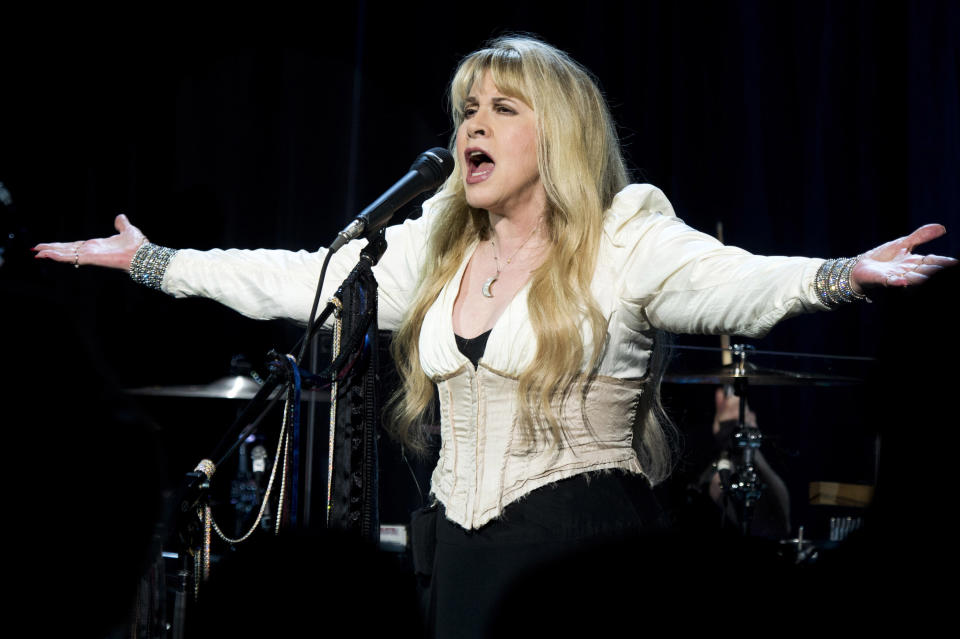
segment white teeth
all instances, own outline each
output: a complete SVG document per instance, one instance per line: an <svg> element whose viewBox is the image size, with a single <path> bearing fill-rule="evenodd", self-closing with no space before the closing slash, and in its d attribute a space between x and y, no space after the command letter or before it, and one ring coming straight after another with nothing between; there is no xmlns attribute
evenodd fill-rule
<svg viewBox="0 0 960 639"><path fill-rule="evenodd" d="M492 170L492 166L479 170L477 165L481 163L480 161L474 162L474 158L484 158L492 164L492 160L490 160L488 155L484 152L479 150L476 150L469 152L468 156L474 166L474 171L470 173L470 177L480 177L489 175Z"/></svg>

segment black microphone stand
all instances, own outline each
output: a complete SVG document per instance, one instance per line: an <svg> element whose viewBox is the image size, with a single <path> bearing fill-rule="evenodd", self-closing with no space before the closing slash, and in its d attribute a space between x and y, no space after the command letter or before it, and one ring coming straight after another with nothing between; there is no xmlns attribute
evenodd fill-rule
<svg viewBox="0 0 960 639"><path fill-rule="evenodd" d="M379 491L377 435L380 410L378 372L377 285L372 269L388 246L382 229L370 237L367 246L362 250L359 262L321 315L322 318L339 305L342 336L341 346L332 363L319 375L336 384L334 420L329 434L328 465L332 470L327 480L326 527L343 530L375 544L379 539L379 522L378 507ZM309 328L306 339L310 339L322 323L319 319Z"/></svg>
<svg viewBox="0 0 960 639"><path fill-rule="evenodd" d="M358 317L346 322L340 353L324 370L315 375L294 368L297 363L273 350L268 355L270 373L259 390L224 434L211 456L195 469L186 473L173 501L175 508L174 517L186 567L186 555L201 547L209 533L195 513L209 504L211 468L201 468L212 460L214 469L226 461L259 426L262 420L287 392L296 374L305 379L335 381L347 365L354 366L360 350L367 349L370 357L363 372L359 399L370 405L359 411L345 400L346 410L337 416L338 431L336 452L340 466L349 468L353 461L349 452L357 447L355 441L359 435L361 442L362 462L358 471L349 470L337 474L346 476L347 481L331 483L341 491L340 509L334 509L334 516L328 516L327 526L357 531L364 538L375 541L379 536L377 509L376 417L380 414L376 398L376 307L377 291L372 269L387 248L383 228L373 235L361 253L360 260L316 319L308 327L303 339L306 346L314 339L323 324L335 310L359 306L362 310ZM313 477L313 451L303 456L305 477ZM299 480L299 469L294 469L290 484L295 491ZM178 606L180 618L174 620L174 627L183 627L182 607ZM356 425L358 412L364 417L360 429ZM180 591L186 589L186 579L182 579ZM307 442L314 438L308 433ZM357 503L363 509L357 512Z"/></svg>

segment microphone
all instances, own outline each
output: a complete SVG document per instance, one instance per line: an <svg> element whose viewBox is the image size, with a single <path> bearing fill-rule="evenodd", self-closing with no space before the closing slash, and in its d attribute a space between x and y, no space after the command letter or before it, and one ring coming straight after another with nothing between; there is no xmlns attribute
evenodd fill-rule
<svg viewBox="0 0 960 639"><path fill-rule="evenodd" d="M444 148L436 147L421 153L411 166L408 173L359 214L352 222L339 233L328 249L329 253L334 253L351 240L373 233L387 224L394 212L418 195L439 185L453 172L454 161L450 153Z"/></svg>

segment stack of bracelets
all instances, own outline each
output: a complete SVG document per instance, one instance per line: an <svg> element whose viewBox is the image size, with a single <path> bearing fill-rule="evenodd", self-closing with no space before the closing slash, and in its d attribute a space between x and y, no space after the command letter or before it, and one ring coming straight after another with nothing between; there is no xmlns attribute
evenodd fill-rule
<svg viewBox="0 0 960 639"><path fill-rule="evenodd" d="M170 261L177 252L177 250L156 245L146 240L134 254L130 266L130 276L136 282L153 289L160 290L163 277Z"/></svg>
<svg viewBox="0 0 960 639"><path fill-rule="evenodd" d="M842 304L850 303L866 299L866 296L855 291L851 285L850 278L853 269L860 259L860 256L852 258L838 258L825 261L818 270L815 279L814 286L817 297L827 308L834 308Z"/></svg>

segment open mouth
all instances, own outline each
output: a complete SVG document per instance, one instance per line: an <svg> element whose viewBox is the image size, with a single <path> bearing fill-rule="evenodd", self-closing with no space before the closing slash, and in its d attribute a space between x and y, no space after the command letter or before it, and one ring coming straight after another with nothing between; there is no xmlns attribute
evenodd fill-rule
<svg viewBox="0 0 960 639"><path fill-rule="evenodd" d="M468 150L466 153L466 159L469 169L469 176L478 178L486 175L492 172L495 164L492 158L482 150Z"/></svg>

